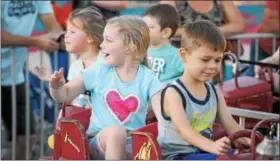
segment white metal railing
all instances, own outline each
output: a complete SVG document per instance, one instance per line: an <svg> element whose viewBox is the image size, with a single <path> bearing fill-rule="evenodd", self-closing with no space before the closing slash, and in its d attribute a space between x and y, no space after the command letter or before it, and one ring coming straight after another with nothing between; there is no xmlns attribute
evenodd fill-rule
<svg viewBox="0 0 280 161"><path fill-rule="evenodd" d="M240 55L241 49L241 42L239 42L243 39L247 39L256 40L255 53L257 57L258 55L258 49L259 45L258 40L262 38L266 38L274 40L273 41L273 47L272 51L275 52L277 48L276 43L276 39L279 38L279 35L274 34L270 33L241 33L243 34L238 34L226 37L227 40L237 40L238 44L238 53L236 54ZM172 40L170 41L180 42L182 38L174 37L170 39Z"/></svg>
<svg viewBox="0 0 280 161"><path fill-rule="evenodd" d="M257 119L257 120L274 119L279 119L280 117L280 115L278 114L271 113L258 111L251 110L245 109L236 108L232 107L229 107L229 110L233 116L238 116L239 118L239 125L243 128L245 128L245 122L246 118ZM277 127L277 137L279 141L280 139L280 125L278 122Z"/></svg>
<svg viewBox="0 0 280 161"><path fill-rule="evenodd" d="M277 48L276 43L276 39L279 38L279 35L274 34L270 33L241 33L243 34L239 34L230 36L227 37L228 40L237 40L238 44L238 54L237 52L238 57L240 57L241 49L241 42L239 42L243 39L249 39L254 40L256 41L255 46L255 59L256 63L258 61L259 53L259 39L265 38L272 39L273 41L272 47L272 51L275 52Z"/></svg>
<svg viewBox="0 0 280 161"><path fill-rule="evenodd" d="M35 145L30 145L30 111L29 113L31 107L30 98L30 91L29 87L30 83L29 76L29 68L30 62L29 57L27 54L25 73L25 83L26 91L25 103L26 101L25 108L25 119L26 117L25 123L26 127L25 132L25 141L26 145L24 150L25 150L25 159L37 159L45 153L47 147L45 131L47 127L46 128L44 121L45 123L45 101L43 95L44 94L40 94L40 114L39 123L36 123L36 126L39 126L39 132L38 130L36 131L37 135L37 139L39 139L39 144L40 144L37 150L39 153L39 155L37 151L37 158L32 158L35 156L30 156L32 150L35 150L31 147ZM11 146L7 147L11 149L12 154L11 155L11 160L15 160L17 151L16 149L17 143L17 117L17 106L16 102L17 98L16 91L16 85L15 80L16 82L15 69L15 57L14 48L12 48L11 51L11 69L12 87L11 85L12 91L12 132L11 130L12 137ZM54 67L56 71L58 68L58 53L54 51ZM59 109L58 104L55 104L54 109L54 116L56 119ZM40 65L44 64L43 63L43 59L44 59L42 51L40 51ZM40 89L42 92L43 88L44 82L40 80ZM4 95L0 90L1 99ZM2 54L0 54L1 61L0 61L2 64ZM2 98L0 101L1 107L2 105ZM4 147L1 144L1 149ZM2 115L2 111L1 109L1 113ZM2 77L1 80L2 82ZM1 126L3 125L2 123Z"/></svg>

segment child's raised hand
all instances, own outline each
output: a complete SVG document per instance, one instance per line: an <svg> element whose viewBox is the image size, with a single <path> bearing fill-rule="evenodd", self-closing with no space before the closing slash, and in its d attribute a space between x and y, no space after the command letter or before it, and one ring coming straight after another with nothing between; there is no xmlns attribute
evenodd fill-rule
<svg viewBox="0 0 280 161"><path fill-rule="evenodd" d="M63 68L60 68L60 70L55 72L54 71L54 75L53 73L49 82L50 88L57 89L58 89L64 85L66 81L65 82L64 76L64 72Z"/></svg>
<svg viewBox="0 0 280 161"><path fill-rule="evenodd" d="M228 153L231 148L230 143L230 141L228 137L225 137L221 138L212 143L211 148L210 146L211 153L213 153L219 155L223 155Z"/></svg>
<svg viewBox="0 0 280 161"><path fill-rule="evenodd" d="M40 80L49 82L51 78L52 74L50 69L45 67L40 67L36 66L34 72L39 78Z"/></svg>

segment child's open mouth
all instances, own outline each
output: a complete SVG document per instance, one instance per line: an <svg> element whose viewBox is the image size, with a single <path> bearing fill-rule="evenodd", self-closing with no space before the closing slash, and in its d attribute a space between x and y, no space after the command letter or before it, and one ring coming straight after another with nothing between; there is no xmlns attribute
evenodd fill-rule
<svg viewBox="0 0 280 161"><path fill-rule="evenodd" d="M111 54L106 53L102 53L104 54L104 57L107 57Z"/></svg>

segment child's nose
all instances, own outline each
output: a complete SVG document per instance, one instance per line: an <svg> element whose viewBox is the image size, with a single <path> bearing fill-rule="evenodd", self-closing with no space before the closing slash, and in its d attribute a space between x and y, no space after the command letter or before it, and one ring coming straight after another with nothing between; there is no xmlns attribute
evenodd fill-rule
<svg viewBox="0 0 280 161"><path fill-rule="evenodd" d="M103 49L104 49L104 41L100 44L100 48Z"/></svg>
<svg viewBox="0 0 280 161"><path fill-rule="evenodd" d="M220 64L215 62L216 61L211 61L211 62L208 67L211 69L217 69L218 68Z"/></svg>
<svg viewBox="0 0 280 161"><path fill-rule="evenodd" d="M64 36L64 38L68 38L69 36L68 32L66 32Z"/></svg>

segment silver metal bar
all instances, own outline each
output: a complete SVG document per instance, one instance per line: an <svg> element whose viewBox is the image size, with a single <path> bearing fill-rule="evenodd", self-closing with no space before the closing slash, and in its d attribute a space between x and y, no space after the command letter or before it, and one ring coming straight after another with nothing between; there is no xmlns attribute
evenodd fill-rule
<svg viewBox="0 0 280 161"><path fill-rule="evenodd" d="M274 39L279 38L279 35L274 34L270 33L241 33L243 34L239 34L228 36L226 38L227 40L231 40L246 39L253 39L268 38ZM176 37L172 37L171 40L172 41L181 41L181 38Z"/></svg>
<svg viewBox="0 0 280 161"><path fill-rule="evenodd" d="M60 70L58 68L58 51L54 52L55 55L54 56L54 70L56 71ZM55 122L58 114L58 109L59 107L57 103L55 101L54 114L54 120ZM69 56L70 58L70 55Z"/></svg>
<svg viewBox="0 0 280 161"><path fill-rule="evenodd" d="M26 148L25 146L26 160L30 159L29 158L30 150L30 109L31 111L30 107L29 90L29 56L27 53L26 63L25 74L26 82L25 86L26 94L26 105L25 109L26 108L25 112L26 116L26 123L25 121L26 127L25 135L26 137Z"/></svg>
<svg viewBox="0 0 280 161"><path fill-rule="evenodd" d="M245 117L239 117L239 123L240 127L242 127L243 130L245 127Z"/></svg>
<svg viewBox="0 0 280 161"><path fill-rule="evenodd" d="M258 62L259 60L259 40L257 39L255 39L255 61Z"/></svg>
<svg viewBox="0 0 280 161"><path fill-rule="evenodd" d="M258 111L250 110L246 109L242 109L233 107L228 107L228 108L232 115L236 116L249 118L261 120L266 119L279 119L280 115L278 114L271 113Z"/></svg>
<svg viewBox="0 0 280 161"><path fill-rule="evenodd" d="M240 58L241 54L241 44L242 46L240 39L238 39L237 42L237 51L236 55L237 53L237 58Z"/></svg>
<svg viewBox="0 0 280 161"><path fill-rule="evenodd" d="M17 103L16 94L16 87L15 68L15 55L14 48L12 48L11 51L11 69L12 87L12 160L15 160L16 158L16 144L17 124L17 106L16 101Z"/></svg>
<svg viewBox="0 0 280 161"><path fill-rule="evenodd" d="M276 38L273 38L273 44L272 48L273 54L276 50Z"/></svg>
<svg viewBox="0 0 280 161"><path fill-rule="evenodd" d="M274 34L270 33L241 33L243 34L238 34L226 37L226 38L230 40L245 39L253 39L268 38L279 38L279 35Z"/></svg>
<svg viewBox="0 0 280 161"><path fill-rule="evenodd" d="M280 123L278 123L277 126L277 140L280 140Z"/></svg>
<svg viewBox="0 0 280 161"><path fill-rule="evenodd" d="M44 109L44 99L43 94L41 91L40 98L40 121L41 127L40 131L41 129L40 142L40 156L43 156L44 154L44 127L45 129L44 122L44 118L45 114ZM42 67L43 61L43 54L41 50L40 51L40 67ZM43 87L44 83L41 79L40 84L40 90L43 91Z"/></svg>

